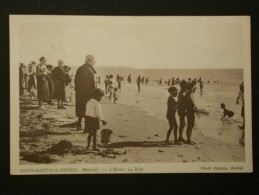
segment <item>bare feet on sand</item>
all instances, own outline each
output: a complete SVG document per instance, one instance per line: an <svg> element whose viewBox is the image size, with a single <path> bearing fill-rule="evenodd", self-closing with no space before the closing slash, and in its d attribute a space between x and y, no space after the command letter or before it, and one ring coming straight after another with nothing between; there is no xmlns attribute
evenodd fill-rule
<svg viewBox="0 0 259 195"><path fill-rule="evenodd" d="M182 138L184 137L179 137L178 140L180 142L185 142L187 141Z"/></svg>
<svg viewBox="0 0 259 195"><path fill-rule="evenodd" d="M196 143L190 140L189 140L184 143L186 144L193 145L197 144Z"/></svg>

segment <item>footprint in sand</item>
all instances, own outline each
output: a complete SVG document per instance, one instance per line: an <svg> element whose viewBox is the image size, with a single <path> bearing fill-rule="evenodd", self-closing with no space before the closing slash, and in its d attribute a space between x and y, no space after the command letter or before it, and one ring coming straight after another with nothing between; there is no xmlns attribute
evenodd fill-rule
<svg viewBox="0 0 259 195"><path fill-rule="evenodd" d="M179 154L179 155L176 156L178 157L184 157L184 156Z"/></svg>
<svg viewBox="0 0 259 195"><path fill-rule="evenodd" d="M160 152L165 152L162 150L157 150Z"/></svg>

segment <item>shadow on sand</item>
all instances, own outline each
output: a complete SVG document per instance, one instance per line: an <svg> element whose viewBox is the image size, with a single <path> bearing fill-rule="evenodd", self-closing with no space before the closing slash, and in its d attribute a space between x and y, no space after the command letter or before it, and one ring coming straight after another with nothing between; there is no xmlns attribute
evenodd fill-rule
<svg viewBox="0 0 259 195"><path fill-rule="evenodd" d="M105 145L101 145L98 147L105 148L116 148L133 147L165 147L172 146L164 143L166 142L162 141L137 141L139 142L133 141L126 141L124 142L117 142Z"/></svg>

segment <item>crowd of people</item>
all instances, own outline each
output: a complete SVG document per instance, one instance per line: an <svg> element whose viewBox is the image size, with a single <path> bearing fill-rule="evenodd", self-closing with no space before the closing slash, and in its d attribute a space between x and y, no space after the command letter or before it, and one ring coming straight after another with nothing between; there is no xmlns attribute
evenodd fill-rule
<svg viewBox="0 0 259 195"><path fill-rule="evenodd" d="M72 79L73 75L71 76L69 72L71 68L69 66L65 65L63 61L61 60L58 61L58 65L54 68L52 65L48 64L45 57L40 57L38 66L34 60L27 65L20 63L19 72L19 85L20 95L24 95L26 88L29 93L31 99L37 98L39 105L39 109L44 109L43 103L48 103L46 104L52 105L53 104L52 100L55 99L58 101L57 109L65 109L63 102L67 101L71 101L73 93L71 89L73 88L72 83Z"/></svg>
<svg viewBox="0 0 259 195"><path fill-rule="evenodd" d="M63 60L59 60L56 67L47 64L47 58L41 57L37 66L33 61L27 66L21 63L19 68L20 72L20 95L24 95L24 89L27 89L30 94L30 98L34 99L37 93L39 109L44 109L43 103L53 105L52 99L57 99L57 109L65 109L64 102L72 100L73 95L75 95L75 101L76 115L78 119L76 130L82 130L81 124L83 118L85 122L84 133L89 133L87 141L87 148L89 149L92 138L93 140L93 150L99 150L96 146L96 132L103 125L108 123L103 120L100 102L102 98L106 94L112 99L115 104L118 100L124 78L124 76L117 74L115 78L115 84L113 82L113 75L106 75L104 81L104 90L96 87L101 83L101 77L95 77L96 72L94 68L95 60L93 55L87 55L85 59L85 63L77 69L75 76L70 75L70 67L64 64ZM167 110L166 117L169 123L169 127L166 138L165 143L170 145L170 136L172 131L174 135L174 144L179 145L183 143L190 144L195 144L191 138L195 120L195 116L198 112L193 96L196 90L196 86L199 85L201 94L203 90L204 84L201 77L198 79L190 79L186 80L173 77L163 82L169 86L169 95L167 103ZM236 103L242 100L242 108L241 115L244 119L244 82L240 86L240 91ZM141 84L148 84L150 79L139 75L136 79L138 92L140 92ZM226 105L222 102L221 107L225 113L222 118L231 118L235 113L226 109ZM127 77L127 82L132 84L132 77L130 73ZM183 137L183 130L187 124L186 135L186 141ZM162 85L162 78L157 80L152 80L158 83L158 85ZM178 129L178 123L176 117L177 112L180 124ZM178 83L180 86L180 92L176 86ZM243 121L243 130L245 124Z"/></svg>

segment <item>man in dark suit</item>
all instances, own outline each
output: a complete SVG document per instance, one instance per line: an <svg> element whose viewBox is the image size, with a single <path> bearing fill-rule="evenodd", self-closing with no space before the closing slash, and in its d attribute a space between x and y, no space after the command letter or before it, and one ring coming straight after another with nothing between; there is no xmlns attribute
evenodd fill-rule
<svg viewBox="0 0 259 195"><path fill-rule="evenodd" d="M95 82L94 75L96 72L93 67L96 62L95 61L94 56L90 55L87 55L85 60L85 64L84 64L78 68L76 73L74 83L75 81L76 109L76 116L78 117L78 121L77 130L81 130L81 122L83 117L85 117L86 105L86 103L90 100L93 89L95 89ZM84 133L86 130L86 125L85 128Z"/></svg>

